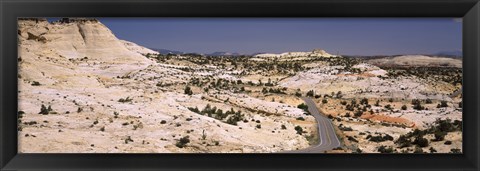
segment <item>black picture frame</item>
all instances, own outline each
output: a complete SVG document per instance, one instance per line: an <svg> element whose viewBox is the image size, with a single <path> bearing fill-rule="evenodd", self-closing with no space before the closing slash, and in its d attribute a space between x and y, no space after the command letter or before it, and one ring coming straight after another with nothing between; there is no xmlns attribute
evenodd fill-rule
<svg viewBox="0 0 480 171"><path fill-rule="evenodd" d="M153 170L345 170L480 170L480 160L479 92L480 60L480 4L478 0L299 0L274 1L270 0L251 1L231 0L224 1L216 0L181 0L177 1L167 0L119 0L115 1L103 0L96 1L92 0L0 0L0 42L0 83L0 170ZM17 146L17 17L463 17L463 23L463 125L463 154L17 154Z"/></svg>

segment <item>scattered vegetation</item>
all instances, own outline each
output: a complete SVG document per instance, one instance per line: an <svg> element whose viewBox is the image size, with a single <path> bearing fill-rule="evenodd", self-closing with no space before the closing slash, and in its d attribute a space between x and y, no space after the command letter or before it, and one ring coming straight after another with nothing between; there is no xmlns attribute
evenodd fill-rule
<svg viewBox="0 0 480 171"><path fill-rule="evenodd" d="M32 81L31 85L34 86L40 86L41 84L37 81Z"/></svg>
<svg viewBox="0 0 480 171"><path fill-rule="evenodd" d="M295 126L295 128L294 128L297 132L297 134L302 135L304 131L303 132L303 128L299 126Z"/></svg>
<svg viewBox="0 0 480 171"><path fill-rule="evenodd" d="M387 134L383 136L380 135L376 136L367 136L367 139L369 139L369 141L376 142L393 141L393 137Z"/></svg>
<svg viewBox="0 0 480 171"><path fill-rule="evenodd" d="M237 125L237 122L241 121L245 119L244 116L241 111L236 111L232 108L224 113L223 110L219 109L216 107L211 107L211 105L209 104L207 104L204 109L200 110L196 106L195 108L191 107L188 108L190 111L203 115L214 118L218 120L224 121L226 123L233 125Z"/></svg>
<svg viewBox="0 0 480 171"><path fill-rule="evenodd" d="M393 151L394 151L392 147L387 147L383 145L381 146L377 149L378 152L383 153L393 153Z"/></svg>
<svg viewBox="0 0 480 171"><path fill-rule="evenodd" d="M122 98L121 98L117 101L123 103L132 102L130 101L134 100L129 97L125 98L126 99Z"/></svg>
<svg viewBox="0 0 480 171"><path fill-rule="evenodd" d="M40 114L47 115L53 111L53 110L49 104L48 108L44 105L42 103L40 111L38 114Z"/></svg>
<svg viewBox="0 0 480 171"><path fill-rule="evenodd" d="M188 95L192 95L193 93L193 91L192 91L190 86L186 86L184 90L184 93Z"/></svg>
<svg viewBox="0 0 480 171"><path fill-rule="evenodd" d="M189 136L185 136L185 137L180 138L175 145L179 148L183 148L186 147L187 144L191 142L190 141Z"/></svg>
<svg viewBox="0 0 480 171"><path fill-rule="evenodd" d="M401 135L395 142L399 147L400 148L408 147L412 145L416 145L418 147L428 147L429 145L429 140L423 137L428 134L433 134L435 138L430 141L443 141L448 132L461 131L462 127L462 122L457 120L453 121L453 123L450 119L440 120L442 119L437 119L434 123L434 125L427 129L423 130L415 129L415 130L404 135ZM445 144L451 144L451 141L446 141Z"/></svg>

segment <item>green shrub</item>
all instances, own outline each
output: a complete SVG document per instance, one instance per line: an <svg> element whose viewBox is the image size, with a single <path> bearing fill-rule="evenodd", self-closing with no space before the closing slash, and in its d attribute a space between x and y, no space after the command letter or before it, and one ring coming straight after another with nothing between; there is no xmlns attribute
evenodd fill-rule
<svg viewBox="0 0 480 171"><path fill-rule="evenodd" d="M459 149L454 148L453 150L452 148L450 152L453 153L461 153L461 150Z"/></svg>
<svg viewBox="0 0 480 171"><path fill-rule="evenodd" d="M354 116L357 117L361 117L363 114L363 112L359 110L359 111L354 112Z"/></svg>
<svg viewBox="0 0 480 171"><path fill-rule="evenodd" d="M198 108L199 107L192 108L194 107L188 107L189 110L196 113L200 113L200 112Z"/></svg>
<svg viewBox="0 0 480 171"><path fill-rule="evenodd" d="M413 109L418 110L423 110L426 108L419 103L421 102L414 104Z"/></svg>
<svg viewBox="0 0 480 171"><path fill-rule="evenodd" d="M363 151L359 148L357 148L356 151L352 152L355 153L362 153Z"/></svg>
<svg viewBox="0 0 480 171"><path fill-rule="evenodd" d="M308 112L308 106L306 104L302 103L297 106L297 107L304 110L304 111Z"/></svg>
<svg viewBox="0 0 480 171"><path fill-rule="evenodd" d="M455 125L452 123L450 119L442 120L439 119L434 122L437 124L436 128L433 128L441 132L449 132L453 131L457 129ZM462 128L457 126L459 130L460 129Z"/></svg>
<svg viewBox="0 0 480 171"><path fill-rule="evenodd" d="M337 98L342 98L343 96L342 92L340 91L338 91L336 95Z"/></svg>
<svg viewBox="0 0 480 171"><path fill-rule="evenodd" d="M393 137L389 136L391 135L386 134L385 136L377 135L379 136L371 136L369 139L369 141L376 142L393 141Z"/></svg>
<svg viewBox="0 0 480 171"><path fill-rule="evenodd" d="M345 131L352 131L354 130L350 127L346 127L343 126L339 127L340 130Z"/></svg>
<svg viewBox="0 0 480 171"><path fill-rule="evenodd" d="M44 115L48 114L48 111L45 105L43 103L41 106L40 112L37 114L44 114Z"/></svg>
<svg viewBox="0 0 480 171"><path fill-rule="evenodd" d="M426 100L426 104L432 104L432 100L427 98Z"/></svg>
<svg viewBox="0 0 480 171"><path fill-rule="evenodd" d="M440 107L444 108L442 107L448 107L448 106L447 102L442 100L440 104Z"/></svg>
<svg viewBox="0 0 480 171"><path fill-rule="evenodd" d="M362 100L361 98L360 104L367 105L368 105L368 99L367 98L363 98Z"/></svg>
<svg viewBox="0 0 480 171"><path fill-rule="evenodd" d="M354 110L354 105L347 104L345 108L346 110L350 111L354 111L355 109Z"/></svg>
<svg viewBox="0 0 480 171"><path fill-rule="evenodd" d="M377 150L378 152L383 153L393 153L393 148L391 147L386 147L382 145L383 146L380 146Z"/></svg>
<svg viewBox="0 0 480 171"><path fill-rule="evenodd" d="M129 102L133 101L131 100L134 100L129 97L125 98L126 99L121 98L117 101L123 103Z"/></svg>
<svg viewBox="0 0 480 171"><path fill-rule="evenodd" d="M188 95L192 95L193 93L193 92L189 86L186 86L184 90L184 93Z"/></svg>
<svg viewBox="0 0 480 171"><path fill-rule="evenodd" d="M187 136L180 138L178 142L177 140L176 146L179 148L182 148L186 146L186 144L190 143L190 141L189 136Z"/></svg>
<svg viewBox="0 0 480 171"><path fill-rule="evenodd" d="M388 104L383 107L389 110L393 110L393 106L392 108L390 104Z"/></svg>
<svg viewBox="0 0 480 171"><path fill-rule="evenodd" d="M48 115L49 113L53 111L53 110L49 104L48 108L44 105L42 103L40 111L38 114Z"/></svg>
<svg viewBox="0 0 480 171"><path fill-rule="evenodd" d="M430 153L436 153L438 151L432 147L429 148Z"/></svg>
<svg viewBox="0 0 480 171"><path fill-rule="evenodd" d="M313 90L309 90L306 95L306 96L311 97L313 97L315 94Z"/></svg>
<svg viewBox="0 0 480 171"><path fill-rule="evenodd" d="M422 149L423 148L416 147L413 153L424 153Z"/></svg>
<svg viewBox="0 0 480 171"><path fill-rule="evenodd" d="M134 140L130 137L132 136L128 136L125 140L125 144L128 144L128 142L134 142Z"/></svg>
<svg viewBox="0 0 480 171"><path fill-rule="evenodd" d="M227 119L227 123L233 125L237 125L237 122L244 120L244 115L242 115L240 111L237 111L236 113L231 116ZM233 108L232 108L230 113L233 113Z"/></svg>
<svg viewBox="0 0 480 171"><path fill-rule="evenodd" d="M350 136L347 136L347 139L350 141L358 143L358 139L357 141L354 137Z"/></svg>
<svg viewBox="0 0 480 171"><path fill-rule="evenodd" d="M427 139L419 136L420 137L416 137L415 141L414 139L414 144L415 144L419 147L428 147L429 143Z"/></svg>
<svg viewBox="0 0 480 171"><path fill-rule="evenodd" d="M31 85L34 86L40 86L41 84L39 82L35 81L33 81Z"/></svg>
<svg viewBox="0 0 480 171"><path fill-rule="evenodd" d="M348 111L345 115L345 117L351 117L350 113Z"/></svg>
<svg viewBox="0 0 480 171"><path fill-rule="evenodd" d="M409 147L411 144L411 140L404 135L401 135L395 142L395 144L398 144L400 148Z"/></svg>
<svg viewBox="0 0 480 171"><path fill-rule="evenodd" d="M302 135L303 133L303 128L299 126L297 126L294 128L297 132L297 134Z"/></svg>
<svg viewBox="0 0 480 171"><path fill-rule="evenodd" d="M322 103L324 104L328 103L328 100L326 99L322 99Z"/></svg>
<svg viewBox="0 0 480 171"><path fill-rule="evenodd" d="M297 92L296 91L295 96L300 97L303 95L299 92Z"/></svg>
<svg viewBox="0 0 480 171"><path fill-rule="evenodd" d="M413 99L412 101L413 109L418 110L424 110L425 109L423 105L422 107L420 100L416 99Z"/></svg>
<svg viewBox="0 0 480 171"><path fill-rule="evenodd" d="M442 132L438 131L439 132L435 132L434 135L435 139L433 140L437 141L441 141L444 140L444 136L445 137L447 133L446 132Z"/></svg>

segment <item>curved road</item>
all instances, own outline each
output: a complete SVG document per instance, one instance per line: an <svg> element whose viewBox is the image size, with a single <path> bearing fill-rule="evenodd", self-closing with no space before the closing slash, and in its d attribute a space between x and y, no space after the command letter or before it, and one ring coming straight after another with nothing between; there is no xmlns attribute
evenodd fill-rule
<svg viewBox="0 0 480 171"><path fill-rule="evenodd" d="M452 93L452 94L448 97L453 98L461 94L463 92L462 88L463 90L463 87L458 90Z"/></svg>
<svg viewBox="0 0 480 171"><path fill-rule="evenodd" d="M341 145L339 140L335 133L332 123L329 118L322 114L320 112L317 108L314 102L311 98L303 97L302 96L302 101L303 99L308 107L308 110L316 120L317 122L317 130L319 138L319 143L317 144L304 149L289 151L285 151L285 153L322 153L328 150L330 150L340 146Z"/></svg>

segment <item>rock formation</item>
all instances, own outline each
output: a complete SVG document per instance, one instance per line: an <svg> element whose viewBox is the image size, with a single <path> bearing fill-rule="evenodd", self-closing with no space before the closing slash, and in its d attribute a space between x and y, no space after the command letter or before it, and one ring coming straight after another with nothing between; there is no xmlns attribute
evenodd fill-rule
<svg viewBox="0 0 480 171"><path fill-rule="evenodd" d="M313 51L309 52L286 52L279 54L266 53L262 54L258 54L253 57L258 57L277 58L282 57L280 58L298 57L336 57L338 56L327 53L325 50L320 49L314 49Z"/></svg>

